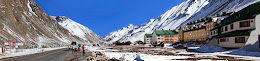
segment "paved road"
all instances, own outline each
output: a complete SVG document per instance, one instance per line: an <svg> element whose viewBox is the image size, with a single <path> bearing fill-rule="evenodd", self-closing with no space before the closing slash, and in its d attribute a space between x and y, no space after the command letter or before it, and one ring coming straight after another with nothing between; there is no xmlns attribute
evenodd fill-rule
<svg viewBox="0 0 260 61"><path fill-rule="evenodd" d="M76 61L71 59L75 59L74 56L77 56L77 58L82 58L83 55L82 54L81 52L83 51L80 51L75 54L76 53L72 54L70 50L66 49L60 49L56 50L50 51L39 53L33 54L24 56L18 57L7 59L0 60L1 61ZM89 56L87 55L88 56L84 56L85 57ZM83 59L79 60L81 61Z"/></svg>

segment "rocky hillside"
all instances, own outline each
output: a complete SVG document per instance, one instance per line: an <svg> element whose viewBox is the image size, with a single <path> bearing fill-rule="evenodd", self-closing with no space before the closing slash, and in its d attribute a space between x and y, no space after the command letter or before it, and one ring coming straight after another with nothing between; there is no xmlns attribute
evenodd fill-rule
<svg viewBox="0 0 260 61"><path fill-rule="evenodd" d="M112 32L104 38L107 42L122 41L132 41L132 42L141 40L142 41L145 33L151 33L156 29L176 29L181 25L185 24L191 21L193 21L215 15L220 14L223 12L228 12L226 13L234 12L238 11L247 6L260 0L186 0L186 1L174 7L173 7L166 12L155 19L151 19L150 21L145 24L138 26L138 28L132 28L124 29L124 28L114 32ZM117 34L121 34L122 35L117 35ZM129 31L130 30L132 31Z"/></svg>
<svg viewBox="0 0 260 61"><path fill-rule="evenodd" d="M80 29L80 30L85 32L84 36L90 38L85 38L81 36L77 35L76 35L72 32L76 32L75 30L71 30L67 28L60 25L59 25L58 21L62 21L61 20L57 20L52 18L52 17L45 13L43 9L34 1L32 0L0 0L0 44L3 45L5 41L6 42L10 42L23 43L28 47L34 45L46 45L51 46L68 44L72 41L76 41L82 43L86 43L89 41L93 42L94 43L103 39L93 33L92 31L85 27L85 29ZM84 28L84 26L75 26L78 27ZM94 39L90 39L93 37L94 37ZM59 19L59 17L56 18ZM93 36L92 36L93 34L95 35Z"/></svg>

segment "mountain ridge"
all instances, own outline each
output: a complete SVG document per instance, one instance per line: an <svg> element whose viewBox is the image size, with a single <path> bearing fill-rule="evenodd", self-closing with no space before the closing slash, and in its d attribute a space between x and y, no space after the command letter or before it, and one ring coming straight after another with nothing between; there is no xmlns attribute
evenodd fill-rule
<svg viewBox="0 0 260 61"><path fill-rule="evenodd" d="M82 40L82 38L79 38L79 36L71 34L69 30L61 26L56 19L51 18L51 16L46 13L34 0L0 0L0 44L3 45L4 45L5 42L24 43L25 47L23 48L32 48L32 46L40 46L45 45L51 47L53 47L61 45L66 45L70 44L71 41L76 41L82 43L89 43L88 40ZM102 41L102 39L100 39L96 41L93 41L93 43L97 43L98 41ZM95 36L93 37L99 38L99 36ZM89 36L91 35L86 35Z"/></svg>

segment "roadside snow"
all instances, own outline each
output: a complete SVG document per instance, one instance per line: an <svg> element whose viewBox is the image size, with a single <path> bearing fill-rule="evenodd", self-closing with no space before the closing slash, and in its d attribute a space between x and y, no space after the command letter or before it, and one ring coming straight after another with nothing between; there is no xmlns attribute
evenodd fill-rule
<svg viewBox="0 0 260 61"><path fill-rule="evenodd" d="M5 51L6 54L4 54L0 55L0 59L10 57L19 56L33 54L47 51L55 50L65 48L67 47L58 47L56 48L41 48L27 49L23 49L23 52L11 53L10 55L10 51ZM12 49L12 52L15 52L15 49Z"/></svg>

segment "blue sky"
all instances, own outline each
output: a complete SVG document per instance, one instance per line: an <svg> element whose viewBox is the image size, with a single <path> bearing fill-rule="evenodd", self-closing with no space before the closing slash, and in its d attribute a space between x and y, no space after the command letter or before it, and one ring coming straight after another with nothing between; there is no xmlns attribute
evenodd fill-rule
<svg viewBox="0 0 260 61"><path fill-rule="evenodd" d="M138 26L145 23L149 21L149 19L153 19L156 18L165 12L172 7L173 7L181 3L186 0L35 0L46 12L48 14L54 16L66 16L79 23L89 28L94 32L101 36L101 37L105 36L111 32L115 31L122 28L122 27L126 27L130 24L134 24L134 25Z"/></svg>

